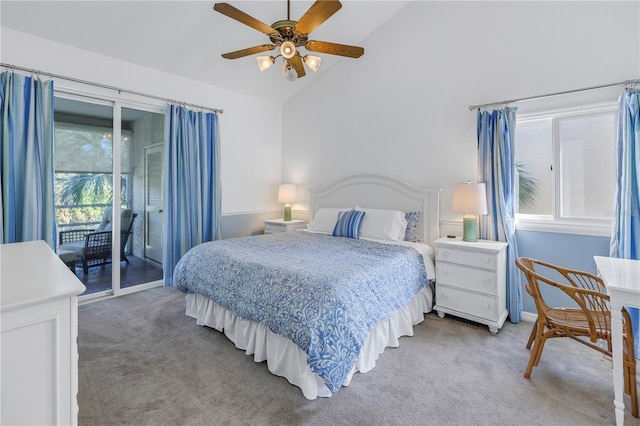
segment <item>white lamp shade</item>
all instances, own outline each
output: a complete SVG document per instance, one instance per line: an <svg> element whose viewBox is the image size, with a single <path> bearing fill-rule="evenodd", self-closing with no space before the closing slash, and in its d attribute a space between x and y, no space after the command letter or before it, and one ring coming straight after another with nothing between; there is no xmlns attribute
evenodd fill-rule
<svg viewBox="0 0 640 426"><path fill-rule="evenodd" d="M454 185L452 205L452 211L455 213L459 213L475 215L487 213L486 188L484 183L478 183L474 184L470 183L460 183Z"/></svg>
<svg viewBox="0 0 640 426"><path fill-rule="evenodd" d="M263 71L268 68L272 66L274 64L275 58L271 56L258 56L257 59L258 65L260 70Z"/></svg>
<svg viewBox="0 0 640 426"><path fill-rule="evenodd" d="M321 61L321 57L317 56L310 55L306 55L305 57L304 55L304 60L305 64L315 72L319 69Z"/></svg>
<svg viewBox="0 0 640 426"><path fill-rule="evenodd" d="M278 203L294 203L297 199L297 190L295 185L291 184L282 184L279 186L278 197Z"/></svg>

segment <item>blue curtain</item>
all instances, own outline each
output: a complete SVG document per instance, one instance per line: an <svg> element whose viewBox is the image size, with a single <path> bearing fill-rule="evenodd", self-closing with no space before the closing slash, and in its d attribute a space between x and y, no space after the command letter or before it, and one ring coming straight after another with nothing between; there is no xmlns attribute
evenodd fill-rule
<svg viewBox="0 0 640 426"><path fill-rule="evenodd" d="M53 81L44 82L37 79L10 72L5 72L0 75L0 137L2 141L0 156L0 242L8 243L37 240L44 240L55 250L54 179L53 152L54 133L53 122Z"/></svg>
<svg viewBox="0 0 640 426"><path fill-rule="evenodd" d="M514 137L517 108L505 108L490 112L478 110L477 119L478 157L478 182L484 182L487 190L487 204L488 214L480 216L480 238L489 240L504 241L508 242L507 253L507 269L506 273L507 289L507 306L510 321L517 324L520 320L522 305L522 298L519 273L515 264L518 254L517 244L515 234L516 190L517 185L515 172Z"/></svg>
<svg viewBox="0 0 640 426"><path fill-rule="evenodd" d="M203 242L220 239L221 194L220 181L220 143L218 119L216 114L189 110L183 107L169 104L167 108L165 120L165 152L164 219L165 239L163 258L165 275L164 286L173 285L173 273L176 265L182 256L191 248Z"/></svg>
<svg viewBox="0 0 640 426"><path fill-rule="evenodd" d="M619 119L617 137L617 166L615 200L615 212L610 250L610 255L614 257L632 259L640 259L640 148L640 89L625 89L619 99ZM627 308L632 320L632 325L634 332L636 358L640 358L640 310L633 308Z"/></svg>

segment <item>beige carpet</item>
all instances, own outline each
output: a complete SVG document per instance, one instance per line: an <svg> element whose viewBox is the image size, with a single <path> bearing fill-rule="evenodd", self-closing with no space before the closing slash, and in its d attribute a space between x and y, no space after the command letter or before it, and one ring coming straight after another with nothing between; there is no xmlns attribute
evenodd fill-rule
<svg viewBox="0 0 640 426"><path fill-rule="evenodd" d="M486 327L450 317L439 319L435 313L426 315L425 321L416 326L414 337L403 337L399 348L389 348L380 356L375 369L365 374L356 374L351 383L329 398L307 401L299 390L284 379L270 374L264 363L256 363L215 330L197 326L193 320L185 316L183 295L173 288L157 288L139 293L84 305L79 307L79 424L84 425L128 424L133 425L277 425L288 424L321 425L611 425L615 424L611 362L596 352L568 339L557 339L547 343L539 367L534 368L531 381L522 377L530 353L524 347L531 327L530 323L506 324L497 335L491 335ZM626 425L640 425L626 408L625 419Z"/></svg>

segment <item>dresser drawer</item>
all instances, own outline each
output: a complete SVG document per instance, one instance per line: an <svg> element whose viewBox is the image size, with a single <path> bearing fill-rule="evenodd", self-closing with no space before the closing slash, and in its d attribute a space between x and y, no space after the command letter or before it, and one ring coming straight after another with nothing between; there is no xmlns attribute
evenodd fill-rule
<svg viewBox="0 0 640 426"><path fill-rule="evenodd" d="M497 260L496 255L492 253L478 252L463 250L450 249L445 247L439 247L436 254L436 259L440 261L455 263L493 270L496 270Z"/></svg>
<svg viewBox="0 0 640 426"><path fill-rule="evenodd" d="M264 233L267 234L278 233L287 231L287 227L283 225L277 225L268 223L264 223Z"/></svg>
<svg viewBox="0 0 640 426"><path fill-rule="evenodd" d="M453 263L443 262L436 263L436 268L437 284L441 283L447 285L473 291L487 294L493 296L497 296L497 275L495 271L467 267Z"/></svg>
<svg viewBox="0 0 640 426"><path fill-rule="evenodd" d="M491 321L498 321L498 307L497 298L492 296L466 292L461 290L442 285L436 284L436 302L437 306L464 313Z"/></svg>

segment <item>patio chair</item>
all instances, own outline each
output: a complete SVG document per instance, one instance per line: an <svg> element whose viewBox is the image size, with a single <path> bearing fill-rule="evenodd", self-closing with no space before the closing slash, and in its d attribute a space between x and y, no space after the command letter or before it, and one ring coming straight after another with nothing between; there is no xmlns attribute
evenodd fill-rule
<svg viewBox="0 0 640 426"><path fill-rule="evenodd" d="M96 229L92 230L75 230L61 231L59 234L59 246L60 250L74 251L77 257L76 266L82 266L84 274L88 274L89 267L103 265L111 263L112 259L111 252L112 228L112 210L109 206L103 214L102 221ZM134 220L137 215L129 209L121 209L121 243L120 260L130 263L125 253L125 248L129 238Z"/></svg>
<svg viewBox="0 0 640 426"><path fill-rule="evenodd" d="M602 353L610 357L612 356L611 315L609 299L604 282L598 276L585 272L564 268L545 262L528 258L518 258L515 264L524 272L527 281L526 290L534 299L538 315L526 346L529 350L533 344L528 365L524 374L524 378L530 378L533 367L538 366L546 340L550 338L568 337ZM631 412L634 417L639 417L636 375L636 363L632 328L629 314L623 308L623 356L625 393L631 396ZM550 307L545 299L545 291L551 287L561 290L575 302L575 306L561 307ZM599 345L599 340L603 345Z"/></svg>

